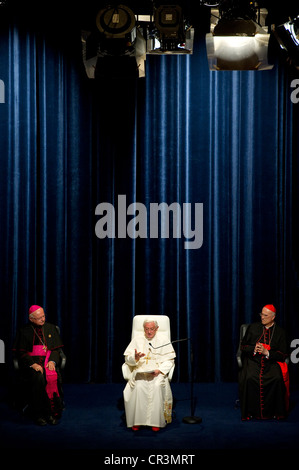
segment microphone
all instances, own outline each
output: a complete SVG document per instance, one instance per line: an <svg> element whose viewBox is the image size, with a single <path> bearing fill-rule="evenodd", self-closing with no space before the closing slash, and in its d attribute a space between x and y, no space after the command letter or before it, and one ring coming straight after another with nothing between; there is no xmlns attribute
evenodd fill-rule
<svg viewBox="0 0 299 470"><path fill-rule="evenodd" d="M178 342L189 340L191 339L189 338L185 338L181 339L175 340L160 346L155 347L151 344L153 343L149 343L150 346L154 349L158 349L168 345L171 344Z"/></svg>

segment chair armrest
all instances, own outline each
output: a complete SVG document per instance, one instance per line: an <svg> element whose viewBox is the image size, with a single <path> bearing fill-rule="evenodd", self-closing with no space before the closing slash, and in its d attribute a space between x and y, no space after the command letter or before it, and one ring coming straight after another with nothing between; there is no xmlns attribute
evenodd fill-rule
<svg viewBox="0 0 299 470"><path fill-rule="evenodd" d="M123 377L126 381L129 381L131 379L133 370L127 363L123 363L122 367L122 371Z"/></svg>
<svg viewBox="0 0 299 470"><path fill-rule="evenodd" d="M236 357L237 359L238 367L241 368L242 368L242 363L241 356L237 355Z"/></svg>
<svg viewBox="0 0 299 470"><path fill-rule="evenodd" d="M19 362L18 358L13 358L13 362L14 368L15 370L19 370Z"/></svg>
<svg viewBox="0 0 299 470"><path fill-rule="evenodd" d="M171 381L173 376L175 365L174 363L170 370L168 374L169 383Z"/></svg>
<svg viewBox="0 0 299 470"><path fill-rule="evenodd" d="M64 369L66 364L66 356L62 350L59 351L60 355L61 362L60 365L60 369Z"/></svg>
<svg viewBox="0 0 299 470"><path fill-rule="evenodd" d="M236 355L236 357L239 369L240 367L241 369L243 365L242 362L242 355L240 345L239 345Z"/></svg>

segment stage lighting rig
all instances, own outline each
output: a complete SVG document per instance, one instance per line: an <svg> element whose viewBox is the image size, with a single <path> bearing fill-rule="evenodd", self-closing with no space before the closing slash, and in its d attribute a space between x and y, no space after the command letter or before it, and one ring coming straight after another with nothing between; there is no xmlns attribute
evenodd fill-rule
<svg viewBox="0 0 299 470"><path fill-rule="evenodd" d="M268 70L274 67L268 61L268 49L270 34L266 25L265 20L267 16L267 10L259 8L254 2L247 0L221 0L216 7L211 7L211 15L210 32L206 36L206 45L208 58L209 68L214 71L221 70Z"/></svg>

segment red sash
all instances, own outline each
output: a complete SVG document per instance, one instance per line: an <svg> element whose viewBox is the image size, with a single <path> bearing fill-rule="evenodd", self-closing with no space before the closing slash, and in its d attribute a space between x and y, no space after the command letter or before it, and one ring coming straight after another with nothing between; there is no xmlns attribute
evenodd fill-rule
<svg viewBox="0 0 299 470"><path fill-rule="evenodd" d="M28 352L29 356L46 356L44 365L45 369L47 385L46 386L46 391L49 398L53 399L54 392L55 393L56 393L58 397L59 395L57 384L57 374L55 370L49 370L47 366L48 362L51 352L50 350L45 351L43 346L35 345L33 348L32 352Z"/></svg>
<svg viewBox="0 0 299 470"><path fill-rule="evenodd" d="M285 384L286 390L285 401L286 405L286 409L288 412L289 406L289 398L290 394L289 389L290 391L289 376L288 365L284 362L277 362L281 369L283 378ZM269 345L262 343L265 349L270 350L270 345Z"/></svg>

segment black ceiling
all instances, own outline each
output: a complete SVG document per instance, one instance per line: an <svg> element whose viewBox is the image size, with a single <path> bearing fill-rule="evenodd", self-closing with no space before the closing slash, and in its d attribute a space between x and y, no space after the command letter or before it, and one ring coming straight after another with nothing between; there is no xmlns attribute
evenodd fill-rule
<svg viewBox="0 0 299 470"><path fill-rule="evenodd" d="M83 28L93 27L97 12L109 4L124 4L131 8L135 14L152 14L154 5L170 3L171 4L181 4L184 11L185 16L194 27L200 25L210 13L210 9L202 4L202 0L185 0L181 1L161 0L121 0L118 2L103 0L79 0L75 1L55 0L44 1L38 0L1 0L0 1L4 6L0 7L2 18L4 9L8 10L10 14L19 16L22 20L37 24L52 27L54 33L56 25L65 25L66 28L75 24ZM299 15L299 0L285 0L278 2L271 0L259 0L259 6L267 8L269 15L269 20L270 24L281 24L291 18ZM221 2L232 3L245 3L250 0L221 0Z"/></svg>

